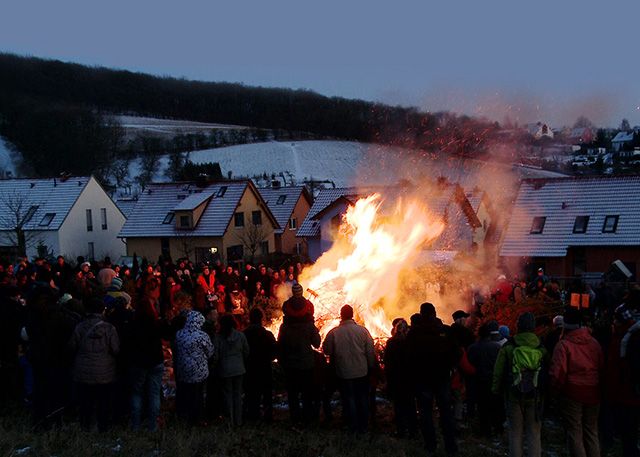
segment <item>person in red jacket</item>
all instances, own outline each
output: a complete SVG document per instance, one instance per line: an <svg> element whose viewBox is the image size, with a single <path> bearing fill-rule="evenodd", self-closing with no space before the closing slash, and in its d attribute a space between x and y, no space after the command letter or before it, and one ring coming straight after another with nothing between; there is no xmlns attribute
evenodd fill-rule
<svg viewBox="0 0 640 457"><path fill-rule="evenodd" d="M564 326L563 335L554 350L550 370L550 377L551 387L558 392L562 402L562 412L571 457L600 457L598 434L598 419L601 396L601 388L604 365L604 358L602 350L599 344L591 335L586 327L581 327L581 315L578 309L570 308L564 315Z"/></svg>
<svg viewBox="0 0 640 457"><path fill-rule="evenodd" d="M498 276L495 288L492 294L494 297L496 302L499 303L506 304L510 302L513 290L513 286L507 279L505 275Z"/></svg>

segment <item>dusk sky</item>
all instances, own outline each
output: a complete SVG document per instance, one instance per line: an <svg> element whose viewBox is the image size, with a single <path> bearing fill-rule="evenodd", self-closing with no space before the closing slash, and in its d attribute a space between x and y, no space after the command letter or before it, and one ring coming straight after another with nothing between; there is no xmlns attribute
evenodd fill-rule
<svg viewBox="0 0 640 457"><path fill-rule="evenodd" d="M640 62L637 53L640 1L602 2L591 0L535 1L492 0L486 1L327 1L317 2L281 0L220 2L187 0L171 2L144 0L81 1L26 1L4 3L0 10L0 50L10 52L193 79L242 82L251 85L305 88L324 94L418 106L433 111L446 109L503 121L505 114L520 122L547 121L553 125L570 124L582 113L600 125L617 126L623 117L640 125Z"/></svg>

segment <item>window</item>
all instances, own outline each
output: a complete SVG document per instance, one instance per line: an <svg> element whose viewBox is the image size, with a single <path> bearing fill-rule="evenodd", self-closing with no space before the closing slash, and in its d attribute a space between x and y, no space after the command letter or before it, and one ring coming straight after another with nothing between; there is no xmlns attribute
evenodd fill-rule
<svg viewBox="0 0 640 457"><path fill-rule="evenodd" d="M222 186L219 190L217 194L217 197L220 198L224 197L224 196L226 192L228 187L226 186Z"/></svg>
<svg viewBox="0 0 640 457"><path fill-rule="evenodd" d="M577 216L575 220L573 229L573 233L586 233L588 225L589 220L589 216Z"/></svg>
<svg viewBox="0 0 640 457"><path fill-rule="evenodd" d="M227 261L230 262L236 261L243 260L244 256L244 250L243 245L234 245L236 246L231 246L227 248Z"/></svg>
<svg viewBox="0 0 640 457"><path fill-rule="evenodd" d="M262 215L261 211L257 210L259 211L252 211L252 221L254 225L262 225Z"/></svg>
<svg viewBox="0 0 640 457"><path fill-rule="evenodd" d="M191 226L191 219L189 215L181 215L179 219L180 224L180 228L190 228Z"/></svg>
<svg viewBox="0 0 640 457"><path fill-rule="evenodd" d="M261 244L261 252L263 256L267 256L269 253L269 245L268 241L262 241Z"/></svg>
<svg viewBox="0 0 640 457"><path fill-rule="evenodd" d="M619 217L618 215L609 215L605 217L605 219L602 230L603 233L616 233Z"/></svg>
<svg viewBox="0 0 640 457"><path fill-rule="evenodd" d="M25 214L22 224L26 224L27 223L31 220L38 208L37 204L33 206L30 206L26 213Z"/></svg>
<svg viewBox="0 0 640 457"><path fill-rule="evenodd" d="M302 243L298 242L296 242L295 249L295 254L300 255L302 254Z"/></svg>
<svg viewBox="0 0 640 457"><path fill-rule="evenodd" d="M281 205L285 202L287 195L280 195L276 203L277 205Z"/></svg>
<svg viewBox="0 0 640 457"><path fill-rule="evenodd" d="M546 217L534 217L530 231L531 234L541 234L543 231L546 220Z"/></svg>
<svg viewBox="0 0 640 457"><path fill-rule="evenodd" d="M107 230L107 215L106 208L102 208L100 209L101 217L101 229L103 230Z"/></svg>
<svg viewBox="0 0 640 457"><path fill-rule="evenodd" d="M56 214L57 213L46 213L42 219L39 224L41 226L46 226L50 225Z"/></svg>
<svg viewBox="0 0 640 457"><path fill-rule="evenodd" d="M94 242L88 242L88 259L93 260L94 260L95 256Z"/></svg>
<svg viewBox="0 0 640 457"><path fill-rule="evenodd" d="M162 239L161 237L161 253L164 258L168 258L170 255L170 242L169 238L167 238L163 237Z"/></svg>
<svg viewBox="0 0 640 457"><path fill-rule="evenodd" d="M92 215L92 211L91 209L87 209L86 212L86 217L87 231L89 232L93 231Z"/></svg>
<svg viewBox="0 0 640 457"><path fill-rule="evenodd" d="M244 227L244 213L242 212L238 212L234 214L234 226L237 227Z"/></svg>
<svg viewBox="0 0 640 457"><path fill-rule="evenodd" d="M173 222L174 218L174 214L173 212L169 212L165 217L162 223L165 224L170 224Z"/></svg>
<svg viewBox="0 0 640 457"><path fill-rule="evenodd" d="M297 219L295 218L291 218L289 221L289 226L290 230L296 230L297 228Z"/></svg>

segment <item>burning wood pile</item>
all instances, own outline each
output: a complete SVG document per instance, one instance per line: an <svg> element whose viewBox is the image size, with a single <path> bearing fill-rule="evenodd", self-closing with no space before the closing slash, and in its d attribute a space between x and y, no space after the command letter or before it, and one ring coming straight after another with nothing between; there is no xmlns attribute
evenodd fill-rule
<svg viewBox="0 0 640 457"><path fill-rule="evenodd" d="M340 308L345 304L351 305L356 313L355 319L366 327L374 338L385 338L389 336L391 325L390 317L385 312L385 307L392 306L397 297L401 270L411 265L424 244L436 239L444 229L443 221L434 215L417 200L397 200L389 214L382 215L379 210L383 200L378 193L359 200L349 208L334 237L333 246L313 265L303 271L299 282L306 287L307 297L314 303L316 323L323 338L334 327L338 325ZM278 322L274 327L280 327Z"/></svg>

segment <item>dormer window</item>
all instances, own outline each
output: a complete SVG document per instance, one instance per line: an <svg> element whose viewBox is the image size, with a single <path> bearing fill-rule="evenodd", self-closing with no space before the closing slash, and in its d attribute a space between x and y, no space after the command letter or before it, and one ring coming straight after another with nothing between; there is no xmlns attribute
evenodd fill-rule
<svg viewBox="0 0 640 457"><path fill-rule="evenodd" d="M573 233L579 234L582 233L586 233L588 225L589 220L589 216L577 216L575 220L573 229Z"/></svg>
<svg viewBox="0 0 640 457"><path fill-rule="evenodd" d="M618 215L609 215L605 217L604 225L603 223L602 233L616 233L619 217Z"/></svg>
<svg viewBox="0 0 640 457"><path fill-rule="evenodd" d="M179 228L186 229L191 228L191 217L188 215L180 215L179 220Z"/></svg>
<svg viewBox="0 0 640 457"><path fill-rule="evenodd" d="M545 225L546 219L546 217L534 217L532 223L531 229L530 230L530 234L541 234L543 231Z"/></svg>

